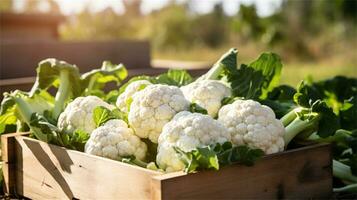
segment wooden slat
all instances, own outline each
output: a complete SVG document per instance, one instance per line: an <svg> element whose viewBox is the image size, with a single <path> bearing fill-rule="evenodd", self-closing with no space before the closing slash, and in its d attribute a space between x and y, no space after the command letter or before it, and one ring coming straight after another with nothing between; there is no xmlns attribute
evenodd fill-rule
<svg viewBox="0 0 357 200"><path fill-rule="evenodd" d="M162 174L161 173L103 158L86 154L81 152L69 150L25 137L20 136L16 136L15 153L16 151L16 190L18 194L34 199L70 199L74 198L83 199L149 199L151 195L150 187L151 176Z"/></svg>
<svg viewBox="0 0 357 200"><path fill-rule="evenodd" d="M332 161L330 145L316 145L292 150L267 156L258 161L253 167L238 165L227 166L217 171L204 171L193 174L187 174L180 172L164 174L119 162L66 149L25 137L20 134L8 134L2 136L2 149L5 155L3 157L6 164L4 168L5 181L8 191L14 191L18 194L34 199L70 199L74 198L83 199L162 199L250 199L254 198L265 199L310 199L329 198L332 192Z"/></svg>
<svg viewBox="0 0 357 200"><path fill-rule="evenodd" d="M15 136L27 135L29 133L13 133L11 134L5 134L1 136L1 142L2 164L2 168L4 180L4 189L6 193L10 194L15 194L16 192L16 187L15 189L16 183L16 175L15 171L16 161Z"/></svg>
<svg viewBox="0 0 357 200"><path fill-rule="evenodd" d="M28 77L35 76L36 72L35 69L40 61L46 58L55 58L67 61L69 63L76 64L82 73L101 66L103 60L109 60L116 64L123 63L128 68L146 68L150 67L150 50L149 43L145 41L119 41L97 42L70 42L48 41L33 41L29 40L23 41L14 41L1 41L0 46L0 79L16 78L21 77Z"/></svg>
<svg viewBox="0 0 357 200"><path fill-rule="evenodd" d="M218 171L207 171L186 175L182 173L167 174L165 175L154 177L152 184L154 194L151 195L156 199L219 199L223 197L226 199L250 199L254 198L263 199L304 199L329 198L332 193L332 184L331 155L329 145L319 145L290 151L268 156L259 161L252 167L248 167L240 165L234 165L223 168Z"/></svg>

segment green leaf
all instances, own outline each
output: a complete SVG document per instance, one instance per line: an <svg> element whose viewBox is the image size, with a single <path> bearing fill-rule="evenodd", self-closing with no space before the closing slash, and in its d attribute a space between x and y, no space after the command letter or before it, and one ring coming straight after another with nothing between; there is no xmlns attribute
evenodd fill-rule
<svg viewBox="0 0 357 200"><path fill-rule="evenodd" d="M105 95L104 100L110 104L115 104L119 95L119 91L117 90L113 90L111 91L107 94Z"/></svg>
<svg viewBox="0 0 357 200"><path fill-rule="evenodd" d="M5 133L6 129L7 126L12 125L16 125L17 119L14 113L15 112L8 112L2 115L0 115L0 134Z"/></svg>
<svg viewBox="0 0 357 200"><path fill-rule="evenodd" d="M130 108L132 101L133 103L133 99L134 98L131 97L127 98L127 100L125 102L127 110L127 114L128 113L130 112Z"/></svg>
<svg viewBox="0 0 357 200"><path fill-rule="evenodd" d="M237 97L229 96L231 97L224 97L221 101L221 105L223 106L229 104L231 104L235 101L240 99L244 99L245 98Z"/></svg>
<svg viewBox="0 0 357 200"><path fill-rule="evenodd" d="M156 160L157 150L158 144L153 143L152 141L146 138L142 138L141 140L147 145L147 149L146 160L148 162L155 162Z"/></svg>
<svg viewBox="0 0 357 200"><path fill-rule="evenodd" d="M260 57L255 61L248 65L257 71L261 71L263 76L264 76L264 80L260 83L260 87L262 88L261 94L261 98L265 98L265 97L269 91L272 91L274 87L276 87L279 83L282 67L281 59L280 58L277 54L271 53L264 53L260 55Z"/></svg>
<svg viewBox="0 0 357 200"><path fill-rule="evenodd" d="M110 110L102 106L98 106L100 107L96 107L93 111L93 118L96 125L96 127L98 127L100 126L111 119L114 119L112 115L110 114L111 112Z"/></svg>
<svg viewBox="0 0 357 200"><path fill-rule="evenodd" d="M186 165L185 170L186 173L190 173L198 170L207 169L213 169L217 170L219 169L219 165L218 158L211 146L208 146L204 147L200 147L195 149L190 152L186 152L174 146L174 150L177 152L181 159L185 164Z"/></svg>
<svg viewBox="0 0 357 200"><path fill-rule="evenodd" d="M110 82L114 82L118 85L120 85L123 80L127 77L128 73L124 65L123 64L115 65L108 61L104 61L101 68L99 69L95 69L91 71L86 73L81 76L82 84L86 89L85 93L90 94L92 90L102 90L106 84Z"/></svg>
<svg viewBox="0 0 357 200"><path fill-rule="evenodd" d="M123 112L117 108L114 109L110 111L112 112L110 114L116 119L120 119L126 122L127 124L128 122L128 114L124 112Z"/></svg>
<svg viewBox="0 0 357 200"><path fill-rule="evenodd" d="M295 108L296 108L296 104L293 102L287 102L289 101L283 102L276 100L274 100L276 101L267 99L265 100L261 100L259 101L260 103L269 107L273 110L275 114L277 119L279 119L283 117L285 115L291 111Z"/></svg>
<svg viewBox="0 0 357 200"><path fill-rule="evenodd" d="M255 162L264 155L264 152L262 150L258 149L252 149L246 146L237 146L232 149L232 158L231 162L236 163L243 164L249 166L255 165L254 164Z"/></svg>
<svg viewBox="0 0 357 200"><path fill-rule="evenodd" d="M276 87L270 92L268 93L266 98L264 99L259 100L260 103L272 108L277 118L279 119L281 118L292 110L297 106L294 101L294 95L296 91L293 87L286 85L281 85L277 87Z"/></svg>
<svg viewBox="0 0 357 200"><path fill-rule="evenodd" d="M226 142L222 144L218 143L214 145L211 145L203 147L199 147L189 152L186 152L176 147L174 149L185 164L185 172L190 173L198 170L207 169L211 169L218 170L221 166L230 165L236 163L251 166L260 158L264 155L263 151L259 149L254 149L247 146L233 146L231 142Z"/></svg>
<svg viewBox="0 0 357 200"><path fill-rule="evenodd" d="M260 149L255 149L244 145L238 146L233 146L230 142L226 142L222 144L216 144L214 148L217 155L219 159L219 161L222 166L237 163L249 166L251 166L260 158L264 155L264 152Z"/></svg>
<svg viewBox="0 0 357 200"><path fill-rule="evenodd" d="M52 124L43 116L37 113L33 113L31 116L31 120L29 125L31 130L31 133L38 139L42 141L59 145L63 146L64 145L62 142L60 135L60 131L56 126Z"/></svg>
<svg viewBox="0 0 357 200"><path fill-rule="evenodd" d="M42 92L43 90L47 90L51 87L58 87L55 97L54 106L52 113L52 118L57 119L61 112L63 111L66 104L70 99L80 96L82 92L86 86L81 85L80 76L78 68L74 65L69 64L64 61L57 60L52 58L44 60L40 62L36 70L37 74L36 80L30 92L31 97L38 93Z"/></svg>
<svg viewBox="0 0 357 200"><path fill-rule="evenodd" d="M290 86L286 85L282 85L275 87L274 89L267 94L267 99L272 100L281 101L279 102L284 102L288 101L289 102L293 102L294 94L296 93L296 89Z"/></svg>
<svg viewBox="0 0 357 200"><path fill-rule="evenodd" d="M18 125L25 123L29 123L30 118L32 113L36 113L43 114L48 111L52 109L53 105L53 98L51 95L44 91L35 94L30 98L28 93L17 90L10 93L4 93L4 98L1 104L0 111L1 109L0 122L0 134L9 131L13 130L15 126L15 130L22 128Z"/></svg>
<svg viewBox="0 0 357 200"><path fill-rule="evenodd" d="M303 81L298 85L297 90L297 91L293 98L294 98L294 101L299 105L303 107L311 107L311 106L315 101L320 100L322 99L322 95L319 90L315 87L312 87L308 85L305 81Z"/></svg>
<svg viewBox="0 0 357 200"><path fill-rule="evenodd" d="M120 161L128 164L135 165L140 167L147 168L148 164L148 163L145 162L135 158L135 156L127 156L129 157L119 158L117 159L120 160Z"/></svg>
<svg viewBox="0 0 357 200"><path fill-rule="evenodd" d="M340 109L339 114L340 112L341 127L345 129L350 130L357 129L357 95L356 95L346 100L345 100Z"/></svg>
<svg viewBox="0 0 357 200"><path fill-rule="evenodd" d="M263 53L257 60L248 65L242 64L238 70L232 71L226 74L227 80L230 83L232 90L234 96L243 97L247 99L265 99L269 91L271 91L274 87L278 85L279 80L282 67L282 64L279 56L273 53Z"/></svg>
<svg viewBox="0 0 357 200"><path fill-rule="evenodd" d="M33 96L35 92L42 90L47 90L49 87L54 86L58 87L58 83L62 72L67 72L68 76L66 82L70 85L69 89L72 95L75 97L79 96L81 93L80 77L78 68L74 65L68 64L67 62L58 60L56 59L50 58L44 60L40 62L36 70L37 71L37 75L35 83L32 89L31 88L30 96ZM64 84L66 83L60 82L59 84Z"/></svg>
<svg viewBox="0 0 357 200"><path fill-rule="evenodd" d="M228 74L235 74L237 71L237 63L238 65L237 58L238 52L236 48L231 48L231 49L221 56L220 58L207 73L198 78L197 81L204 80L215 80L220 79Z"/></svg>
<svg viewBox="0 0 357 200"><path fill-rule="evenodd" d="M126 114L122 112L118 109L115 109L111 110L107 108L102 106L97 106L93 111L93 119L96 125L96 127L98 127L102 125L108 121L112 119L121 119L127 122L127 114Z"/></svg>
<svg viewBox="0 0 357 200"><path fill-rule="evenodd" d="M195 113L208 114L207 110L200 106L196 103L191 103L190 106L190 112Z"/></svg>
<svg viewBox="0 0 357 200"><path fill-rule="evenodd" d="M193 79L189 73L185 70L169 69L167 73L162 74L158 76L154 79L154 83L157 84L161 84L174 85L179 87L182 86L186 85L192 82L193 80Z"/></svg>
<svg viewBox="0 0 357 200"><path fill-rule="evenodd" d="M327 106L326 102L320 99L322 95L321 95L320 91L315 88L317 87L311 87L302 81L298 87L297 92L294 96L294 100L298 105L302 107L297 113L300 119L303 120L311 121L311 124L314 125L313 121L317 121L317 133L319 136L324 138L333 135L336 131L336 130L340 129L340 120L338 116L334 113L332 108Z"/></svg>
<svg viewBox="0 0 357 200"><path fill-rule="evenodd" d="M327 107L326 103L322 102L318 100L312 106L312 112L318 113L319 115L319 120L317 134L322 137L327 137L334 134L340 127L340 123L339 119L335 114L331 108Z"/></svg>
<svg viewBox="0 0 357 200"><path fill-rule="evenodd" d="M11 96L10 93L5 92L3 95L3 97L0 107L0 115L3 115L4 114L15 105L15 102Z"/></svg>
<svg viewBox="0 0 357 200"><path fill-rule="evenodd" d="M72 149L84 152L84 147L86 143L90 137L90 135L86 132L82 130L77 129L72 133L68 134L68 140L65 145L66 146Z"/></svg>
<svg viewBox="0 0 357 200"><path fill-rule="evenodd" d="M119 95L123 93L128 85L133 82L140 80L146 80L152 83L153 83L155 82L154 78L155 79L154 77L146 76L137 76L132 78L124 84L119 88Z"/></svg>

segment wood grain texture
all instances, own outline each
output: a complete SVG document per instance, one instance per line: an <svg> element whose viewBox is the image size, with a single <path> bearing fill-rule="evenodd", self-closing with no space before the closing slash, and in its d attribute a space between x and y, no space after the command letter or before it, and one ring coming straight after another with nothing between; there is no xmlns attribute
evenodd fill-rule
<svg viewBox="0 0 357 200"><path fill-rule="evenodd" d="M150 186L151 176L160 174L160 173L138 167L99 157L86 154L81 152L69 150L25 137L17 136L15 138L16 165L15 169L16 177L16 193L32 199L70 199L74 198L81 199L126 199L129 197L132 199L149 199L151 195Z"/></svg>
<svg viewBox="0 0 357 200"><path fill-rule="evenodd" d="M222 199L249 199L253 198L258 199L288 199L295 198L299 199L326 198L330 197L332 193L332 178L330 145L318 145L285 152L267 156L259 161L252 167L248 167L240 165L227 166L217 171L206 171L187 175L180 173L168 174L154 177L152 183L154 187L152 197L156 199Z"/></svg>
<svg viewBox="0 0 357 200"><path fill-rule="evenodd" d="M217 171L204 171L193 174L187 174L179 172L164 174L119 162L66 149L16 134L2 135L2 149L4 154L5 168L5 182L8 187L13 187L16 182L16 188L8 191L14 191L18 194L34 199L156 199L239 199L249 199L253 198L262 199L310 199L329 198L332 192L331 146L327 145L317 145L301 148L267 156L258 161L253 167L238 165L227 166Z"/></svg>

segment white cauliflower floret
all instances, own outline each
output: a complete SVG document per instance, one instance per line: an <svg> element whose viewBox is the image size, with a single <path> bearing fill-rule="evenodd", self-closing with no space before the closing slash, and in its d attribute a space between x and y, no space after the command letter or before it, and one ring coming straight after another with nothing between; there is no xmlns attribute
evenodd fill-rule
<svg viewBox="0 0 357 200"><path fill-rule="evenodd" d="M93 110L98 106L103 106L109 109L114 107L102 100L98 97L94 96L87 96L85 97L78 97L68 104L64 111L60 114L57 125L60 129L66 131L64 132L70 133L76 130L76 129L80 129L90 134L95 129L96 125L93 119Z"/></svg>
<svg viewBox="0 0 357 200"><path fill-rule="evenodd" d="M184 110L188 110L190 102L186 100L181 91L178 87L158 84L154 85L148 85L145 89L138 92L134 94L132 103L130 107L130 111L128 116L128 120L130 125L134 130L136 135L137 135L141 138L149 138L152 142L156 143L164 125L172 119L176 113Z"/></svg>
<svg viewBox="0 0 357 200"><path fill-rule="evenodd" d="M218 121L225 125L232 137L232 143L236 145L247 145L253 148L260 148L267 154L279 152L284 150L284 141L283 137L285 130L283 125L280 120L276 119L275 115L272 109L253 100L236 100L234 103L223 106L218 113Z"/></svg>
<svg viewBox="0 0 357 200"><path fill-rule="evenodd" d="M216 120L209 116L198 113L191 113L187 111L179 112L169 123L167 123L164 127L158 141L158 152L156 160L161 169L167 170L167 172L183 170L185 166L176 152L173 147L176 147L186 152L190 152L198 147L202 147L214 144L230 141L231 137L226 128Z"/></svg>
<svg viewBox="0 0 357 200"><path fill-rule="evenodd" d="M199 80L201 81L196 81L188 85L181 87L181 91L182 90L185 97L190 101L196 103L207 110L208 114L214 117L216 116L221 106L221 102L224 97L227 97L231 95L231 89L221 82L216 80Z"/></svg>
<svg viewBox="0 0 357 200"><path fill-rule="evenodd" d="M131 83L126 87L124 92L118 96L116 103L116 105L119 109L123 111L127 111L127 102L133 95L144 87L151 84L149 81L145 80L139 80Z"/></svg>
<svg viewBox="0 0 357 200"><path fill-rule="evenodd" d="M95 155L112 159L119 159L123 157L130 156L135 156L137 159L141 160L145 159L147 148L146 144L140 140L140 138L136 136L131 128L128 128L128 125L122 120L114 119L110 120L103 125L95 129L92 133L90 137L85 146L85 152L89 154Z"/></svg>

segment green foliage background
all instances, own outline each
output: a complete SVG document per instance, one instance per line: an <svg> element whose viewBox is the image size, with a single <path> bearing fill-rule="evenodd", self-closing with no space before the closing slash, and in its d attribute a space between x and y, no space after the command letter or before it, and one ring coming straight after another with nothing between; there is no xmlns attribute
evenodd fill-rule
<svg viewBox="0 0 357 200"><path fill-rule="evenodd" d="M278 10L270 16L260 17L254 4L250 5L241 4L239 10L236 14L229 16L224 13L222 3L218 1L212 12L205 14L199 14L192 9L193 0L189 0L182 3L177 3L173 1L164 7L145 15L140 12L141 0L131 1L124 0L125 13L119 15L110 8L95 13L90 12L89 5L81 13L68 16L67 20L60 28L60 36L62 40L113 40L120 39L149 40L152 47L152 58L159 59L192 60L212 62L228 48L234 46L238 47L240 56L245 62L249 62L262 51L272 51L281 55L285 65L283 83L297 84L299 80L311 74L315 80L338 74L357 77L357 55L356 51L357 41L357 0L283 0L282 4ZM55 0L27 0L25 12L38 12L37 4L44 1L49 3L51 13L61 13ZM0 10L11 10L13 6L13 0L2 0Z"/></svg>

